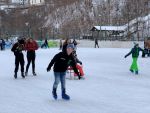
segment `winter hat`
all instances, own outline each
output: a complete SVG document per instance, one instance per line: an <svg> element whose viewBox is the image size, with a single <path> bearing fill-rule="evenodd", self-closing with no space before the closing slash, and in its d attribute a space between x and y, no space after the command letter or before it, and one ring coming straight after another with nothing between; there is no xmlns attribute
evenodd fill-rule
<svg viewBox="0 0 150 113"><path fill-rule="evenodd" d="M73 44L69 44L68 43L67 48L71 48L74 49L74 45Z"/></svg>
<svg viewBox="0 0 150 113"><path fill-rule="evenodd" d="M20 44L24 44L24 39L20 37L19 36L18 41Z"/></svg>
<svg viewBox="0 0 150 113"><path fill-rule="evenodd" d="M139 44L135 42L134 41L134 46L139 46Z"/></svg>

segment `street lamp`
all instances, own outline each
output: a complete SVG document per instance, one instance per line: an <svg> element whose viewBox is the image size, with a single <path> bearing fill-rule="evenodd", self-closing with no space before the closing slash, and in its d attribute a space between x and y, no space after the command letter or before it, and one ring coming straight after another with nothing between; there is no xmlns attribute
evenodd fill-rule
<svg viewBox="0 0 150 113"><path fill-rule="evenodd" d="M41 36L41 39L43 39L43 35L42 26L40 29L41 31L40 30L41 35L40 33Z"/></svg>
<svg viewBox="0 0 150 113"><path fill-rule="evenodd" d="M99 15L99 19L100 31L100 35L99 35L101 38L101 16L103 16L99 14L98 17ZM100 39L100 38L99 37L99 39Z"/></svg>
<svg viewBox="0 0 150 113"><path fill-rule="evenodd" d="M27 26L27 30L28 38L30 36L30 32L29 34L30 30L29 22L26 22L25 25Z"/></svg>

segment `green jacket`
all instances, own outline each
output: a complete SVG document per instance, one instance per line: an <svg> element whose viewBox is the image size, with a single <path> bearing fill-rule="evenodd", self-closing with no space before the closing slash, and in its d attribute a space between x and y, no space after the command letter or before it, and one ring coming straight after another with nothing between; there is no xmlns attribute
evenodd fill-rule
<svg viewBox="0 0 150 113"><path fill-rule="evenodd" d="M144 50L139 47L136 47L132 48L130 52L126 55L124 56L127 57L128 57L131 53L133 58L138 58L140 50L141 51L145 52L144 51Z"/></svg>

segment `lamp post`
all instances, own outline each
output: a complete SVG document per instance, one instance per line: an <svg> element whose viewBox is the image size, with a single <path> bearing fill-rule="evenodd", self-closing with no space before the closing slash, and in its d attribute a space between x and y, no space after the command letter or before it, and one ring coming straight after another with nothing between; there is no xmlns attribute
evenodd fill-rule
<svg viewBox="0 0 150 113"><path fill-rule="evenodd" d="M98 17L99 15L99 21L100 31L99 35L100 33L99 38L100 40L101 36L101 15L99 13Z"/></svg>
<svg viewBox="0 0 150 113"><path fill-rule="evenodd" d="M30 29L29 22L26 22L25 24L27 27L27 35L29 38L30 34Z"/></svg>
<svg viewBox="0 0 150 113"><path fill-rule="evenodd" d="M43 39L43 35L42 26L40 29L40 35L41 39Z"/></svg>

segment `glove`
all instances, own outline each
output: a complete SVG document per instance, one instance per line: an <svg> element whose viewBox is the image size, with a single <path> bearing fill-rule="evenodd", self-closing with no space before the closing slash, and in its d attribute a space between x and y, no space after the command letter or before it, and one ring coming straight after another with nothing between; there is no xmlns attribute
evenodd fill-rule
<svg viewBox="0 0 150 113"><path fill-rule="evenodd" d="M47 72L48 72L52 69L49 68L47 68Z"/></svg>
<svg viewBox="0 0 150 113"><path fill-rule="evenodd" d="M80 62L80 65L82 65L82 62Z"/></svg>

